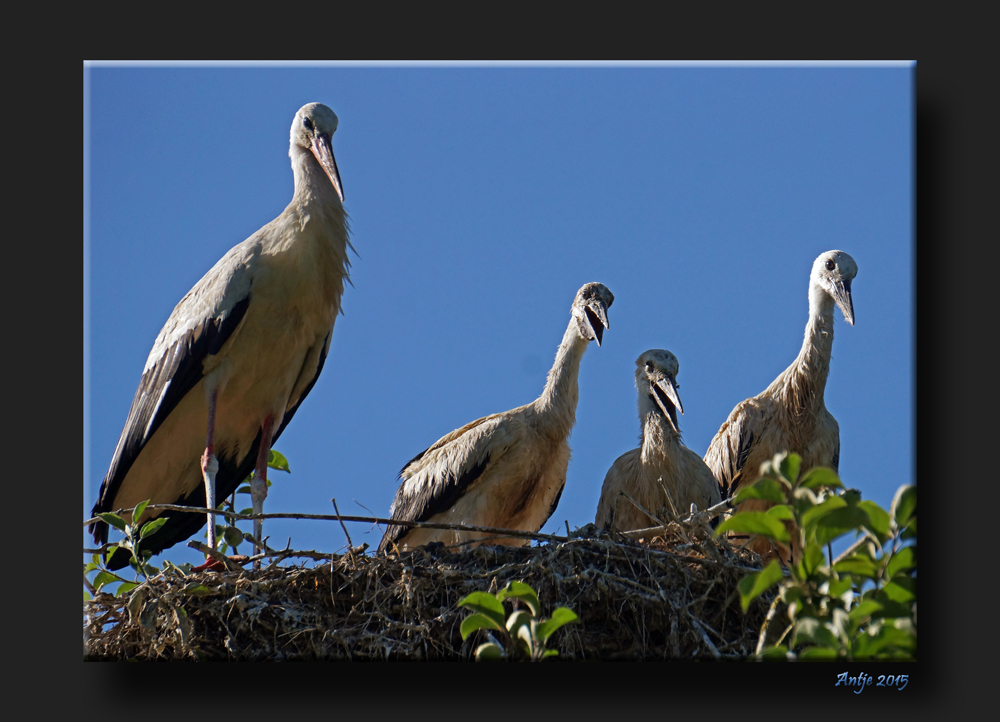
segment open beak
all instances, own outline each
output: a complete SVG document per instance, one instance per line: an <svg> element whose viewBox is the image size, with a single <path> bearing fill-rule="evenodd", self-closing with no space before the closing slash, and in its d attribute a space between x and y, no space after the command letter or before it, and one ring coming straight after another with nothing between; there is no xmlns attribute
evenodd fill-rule
<svg viewBox="0 0 1000 722"><path fill-rule="evenodd" d="M332 147L332 139L330 135L323 133L319 133L314 136L311 147L314 156L326 173L343 204L345 198L341 180L333 152Z"/></svg>
<svg viewBox="0 0 1000 722"><path fill-rule="evenodd" d="M677 420L677 410L683 415L683 407L677 393L675 380L669 376L665 376L654 381L652 385L655 401L662 411L673 427L675 432L680 433Z"/></svg>
<svg viewBox="0 0 1000 722"><path fill-rule="evenodd" d="M604 330L609 328L609 324L606 305L599 301L592 301L584 307L585 317L587 322L593 339L596 340L598 346L601 345Z"/></svg>
<svg viewBox="0 0 1000 722"><path fill-rule="evenodd" d="M855 318L851 290L851 280L834 283L834 298L835 302L842 312L848 323L853 326L855 322Z"/></svg>

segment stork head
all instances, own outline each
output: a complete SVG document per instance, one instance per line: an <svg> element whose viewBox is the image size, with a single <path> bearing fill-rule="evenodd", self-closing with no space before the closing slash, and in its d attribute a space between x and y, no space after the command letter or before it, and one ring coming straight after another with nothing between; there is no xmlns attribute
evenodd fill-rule
<svg viewBox="0 0 1000 722"><path fill-rule="evenodd" d="M857 273L858 269L856 262L849 254L838 250L832 250L821 254L814 263L811 276L811 285L829 295L840 309L848 323L853 326L855 318L854 314L851 285Z"/></svg>
<svg viewBox="0 0 1000 722"><path fill-rule="evenodd" d="M338 116L327 106L320 103L309 103L301 107L293 120L290 132L290 155L294 159L294 152L297 147L311 152L328 177L342 203L345 198L341 180L332 149L332 137L338 126Z"/></svg>
<svg viewBox="0 0 1000 722"><path fill-rule="evenodd" d="M651 349L640 355L636 361L636 384L640 397L646 396L653 401L653 408L664 416L671 425L676 433L680 433L677 417L677 410L683 415L683 407L677 392L679 385L676 380L679 369L677 357L669 351L661 349Z"/></svg>
<svg viewBox="0 0 1000 722"><path fill-rule="evenodd" d="M614 297L610 290L601 283L592 282L583 286L576 295L572 308L572 316L576 319L580 336L587 340L596 340L597 344L601 345L604 330L610 327L607 314L608 309L613 303Z"/></svg>

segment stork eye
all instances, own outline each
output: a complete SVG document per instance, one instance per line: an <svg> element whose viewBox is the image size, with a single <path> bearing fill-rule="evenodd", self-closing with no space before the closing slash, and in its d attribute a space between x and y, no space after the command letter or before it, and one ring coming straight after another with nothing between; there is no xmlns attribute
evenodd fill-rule
<svg viewBox="0 0 1000 722"><path fill-rule="evenodd" d="M645 364L645 367L647 371L651 371L653 370L653 366L652 362L647 361Z"/></svg>
<svg viewBox="0 0 1000 722"><path fill-rule="evenodd" d="M307 117L303 119L303 124L306 129L310 131L312 131L314 126L310 118Z"/></svg>
<svg viewBox="0 0 1000 722"><path fill-rule="evenodd" d="M827 260L826 265L825 263L827 271L832 271L835 269L836 265L833 260Z"/></svg>

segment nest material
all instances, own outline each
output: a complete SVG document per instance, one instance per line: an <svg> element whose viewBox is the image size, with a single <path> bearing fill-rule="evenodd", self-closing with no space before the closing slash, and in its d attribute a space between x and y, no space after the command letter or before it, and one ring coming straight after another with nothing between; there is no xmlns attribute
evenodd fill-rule
<svg viewBox="0 0 1000 722"><path fill-rule="evenodd" d="M514 579L526 582L538 592L544 619L558 606L568 606L580 620L560 628L547 643L560 652L559 660L746 659L753 655L770 598L755 599L746 615L740 607L737 583L759 564L759 556L673 523L663 535L644 543L585 527L567 541L528 547L481 546L458 552L438 545L392 556L331 555L331 561L310 568L277 566L258 572L161 573L120 599L104 593L85 604L85 657L92 660L335 660L470 660L487 633L478 630L462 641L459 624L470 612L456 604L473 590L495 592Z"/></svg>

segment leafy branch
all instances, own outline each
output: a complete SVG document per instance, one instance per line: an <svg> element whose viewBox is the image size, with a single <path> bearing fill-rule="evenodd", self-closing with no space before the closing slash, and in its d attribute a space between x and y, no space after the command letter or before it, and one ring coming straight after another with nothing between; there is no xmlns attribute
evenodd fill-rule
<svg viewBox="0 0 1000 722"><path fill-rule="evenodd" d="M466 607L475 612L463 620L460 630L464 641L474 630L486 629L492 640L478 646L475 653L476 661L505 659L509 654L520 654L535 662L558 654L558 650L546 648L546 643L554 632L565 624L579 620L577 615L567 607L558 607L547 621L539 619L540 605L536 592L528 584L518 581L512 581L495 595L484 592L473 592L462 599L457 605ZM505 618L505 612L502 602L507 599L518 599L527 609L517 609ZM505 642L503 646L496 641L491 632L498 632Z"/></svg>
<svg viewBox="0 0 1000 722"><path fill-rule="evenodd" d="M761 465L761 479L733 497L734 506L752 498L773 503L766 511L739 511L719 525L716 535L732 532L759 535L797 550L788 569L783 571L777 559L741 580L738 587L744 613L752 601L776 585L777 591L761 630L757 648L758 659L837 659L844 660L914 658L916 646L916 487L909 485L900 486L888 512L853 489L845 489L837 473L826 467L815 467L800 475L801 456L783 452ZM779 603L786 605L789 623L772 646L764 645L776 616ZM834 560L832 542L853 531L859 539Z"/></svg>

